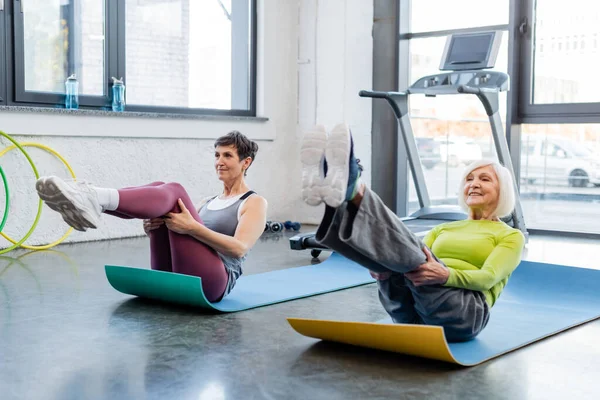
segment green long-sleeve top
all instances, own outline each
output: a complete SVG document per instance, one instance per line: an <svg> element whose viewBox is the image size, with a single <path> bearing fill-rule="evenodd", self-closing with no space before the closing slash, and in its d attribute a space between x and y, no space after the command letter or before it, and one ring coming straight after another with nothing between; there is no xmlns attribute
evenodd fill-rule
<svg viewBox="0 0 600 400"><path fill-rule="evenodd" d="M503 222L484 220L463 220L441 224L432 229L424 238L424 242L441 261L449 268L450 274L448 279L444 286L460 288L483 292L490 307L494 305L512 273L520 263L525 240L524 235L517 229L512 228Z"/></svg>

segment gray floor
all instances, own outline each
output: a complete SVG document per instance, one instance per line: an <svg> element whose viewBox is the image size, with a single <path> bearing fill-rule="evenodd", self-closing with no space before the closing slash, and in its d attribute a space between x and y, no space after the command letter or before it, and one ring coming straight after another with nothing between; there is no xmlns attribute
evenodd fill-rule
<svg viewBox="0 0 600 400"><path fill-rule="evenodd" d="M148 240L138 238L60 246L51 251L33 253L13 252L0 259L0 399L292 399L550 399L554 398L585 399L600 398L600 321L595 321L544 340L476 367L464 368L418 358L324 343L298 335L287 324L286 317L306 317L374 321L386 317L377 300L375 285L369 285L238 313L223 315L210 315L130 298L113 290L105 280L103 264L148 266ZM586 267L600 267L597 261L598 241L534 236L528 246L526 259ZM290 251L286 234L264 236L251 255L246 268L248 274L311 263L309 252Z"/></svg>

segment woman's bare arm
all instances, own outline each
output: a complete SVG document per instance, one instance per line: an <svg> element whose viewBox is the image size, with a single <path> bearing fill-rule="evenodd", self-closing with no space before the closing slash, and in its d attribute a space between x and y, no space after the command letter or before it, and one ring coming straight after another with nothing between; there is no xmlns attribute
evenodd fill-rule
<svg viewBox="0 0 600 400"><path fill-rule="evenodd" d="M233 257L242 257L251 249L264 231L268 204L266 200L262 197L257 195L252 195L246 201L240 211L240 219L234 236L229 236L213 231L199 223L195 224L188 234L198 240L206 244L222 254Z"/></svg>

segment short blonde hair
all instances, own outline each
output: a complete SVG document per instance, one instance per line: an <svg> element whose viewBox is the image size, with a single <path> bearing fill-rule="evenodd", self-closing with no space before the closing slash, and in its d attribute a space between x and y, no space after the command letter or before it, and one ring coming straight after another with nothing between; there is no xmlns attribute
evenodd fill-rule
<svg viewBox="0 0 600 400"><path fill-rule="evenodd" d="M491 165L495 171L499 184L499 196L498 205L494 214L501 218L509 215L513 212L515 205L515 192L512 175L508 169L496 161L483 159L475 161L465 167L460 181L458 201L461 208L468 213L469 208L466 203L463 195L463 191L467 176L475 170L481 167Z"/></svg>

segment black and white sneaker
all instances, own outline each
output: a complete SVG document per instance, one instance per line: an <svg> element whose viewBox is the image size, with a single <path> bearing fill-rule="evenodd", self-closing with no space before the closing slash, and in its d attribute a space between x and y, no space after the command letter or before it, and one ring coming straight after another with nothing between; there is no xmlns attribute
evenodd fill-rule
<svg viewBox="0 0 600 400"><path fill-rule="evenodd" d="M98 226L102 208L98 202L97 193L89 183L77 181L73 182L66 182L57 176L41 177L36 183L36 189L39 196L51 209L61 214L64 221L73 228L79 231L85 231L89 228L96 229Z"/></svg>

